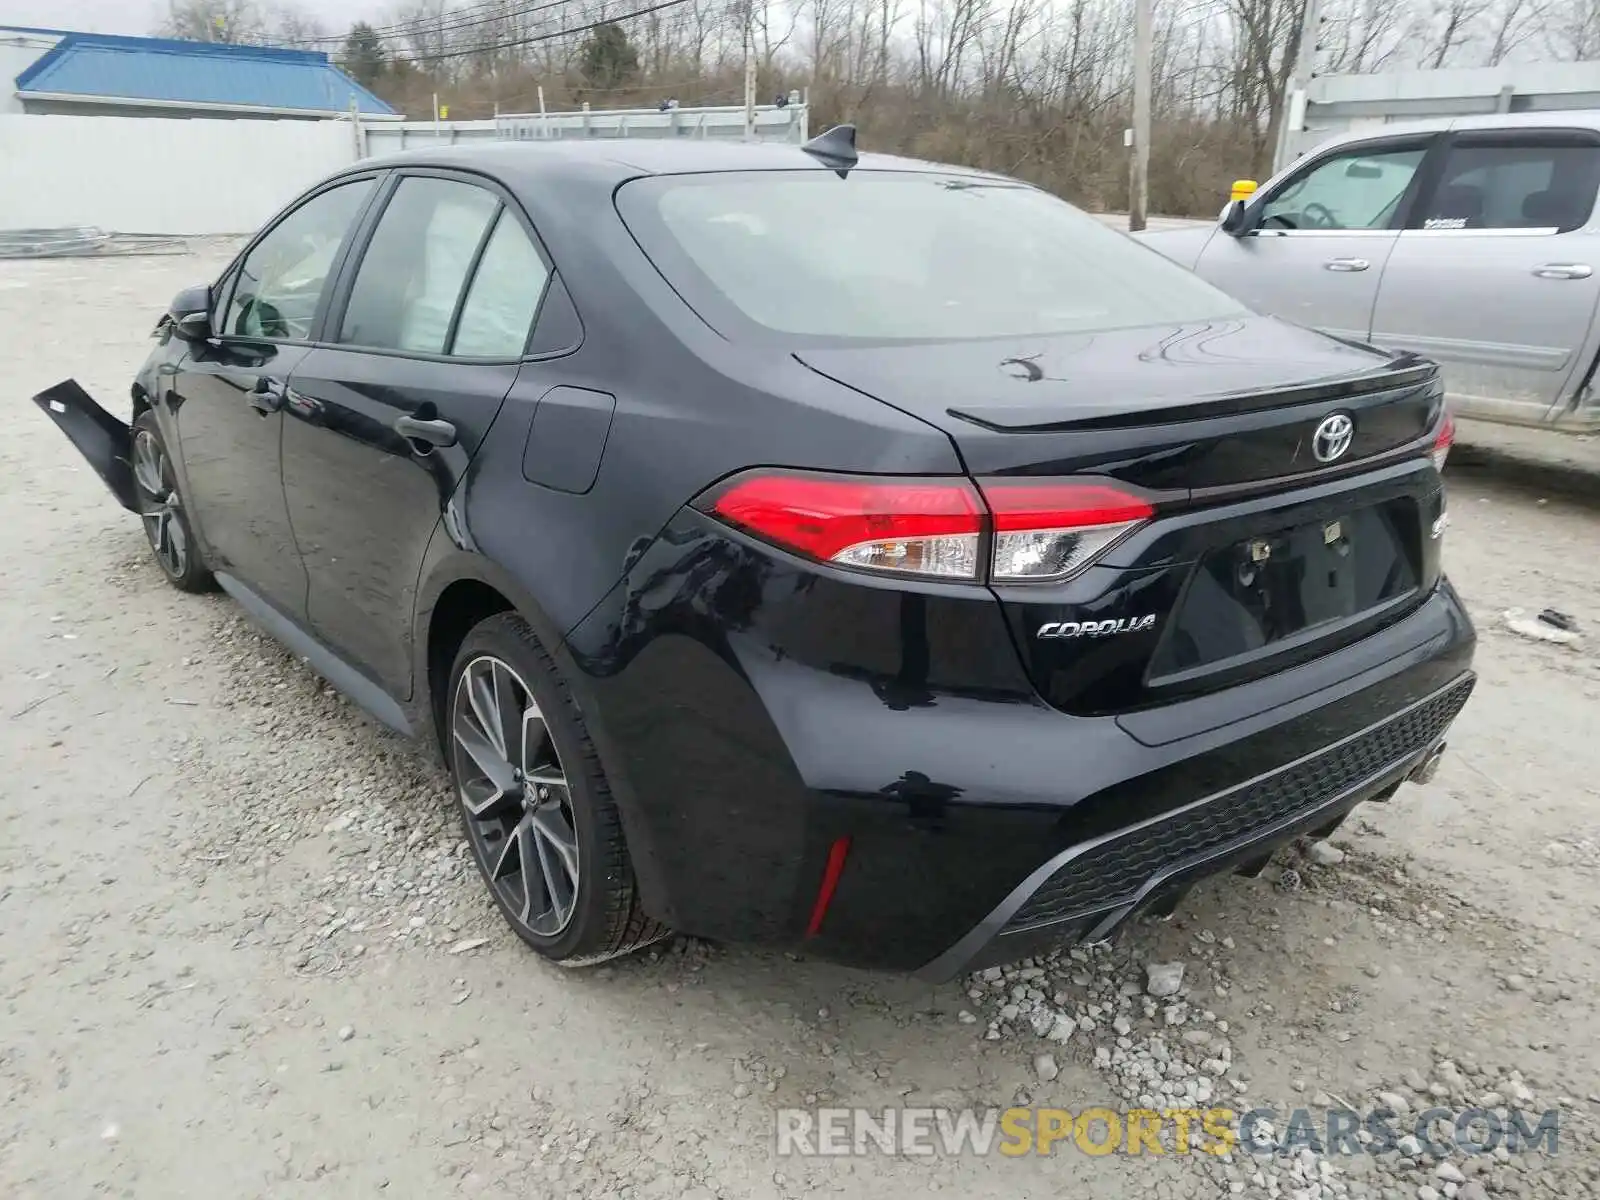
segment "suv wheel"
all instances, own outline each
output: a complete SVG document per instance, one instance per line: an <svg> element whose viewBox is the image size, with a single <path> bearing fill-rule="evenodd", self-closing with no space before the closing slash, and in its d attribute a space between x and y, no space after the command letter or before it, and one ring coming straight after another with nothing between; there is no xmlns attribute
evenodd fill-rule
<svg viewBox="0 0 1600 1200"><path fill-rule="evenodd" d="M157 561L171 583L180 590L187 592L204 592L212 587L214 580L202 560L183 506L171 460L166 450L155 414L147 408L133 422L131 464L140 516Z"/></svg>
<svg viewBox="0 0 1600 1200"><path fill-rule="evenodd" d="M618 812L580 714L556 668L529 626L516 614L504 613L485 619L469 633L457 654L444 713L446 757L455 783L467 840L495 903L518 936L546 958L569 967L602 961L664 937L669 931L642 913Z"/></svg>

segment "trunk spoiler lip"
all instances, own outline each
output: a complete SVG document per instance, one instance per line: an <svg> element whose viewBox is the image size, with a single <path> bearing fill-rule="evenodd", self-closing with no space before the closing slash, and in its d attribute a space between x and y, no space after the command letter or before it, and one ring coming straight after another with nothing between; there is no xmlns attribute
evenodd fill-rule
<svg viewBox="0 0 1600 1200"><path fill-rule="evenodd" d="M106 412L74 379L67 379L33 396L34 402L64 433L122 506L130 511L139 512L131 464L131 431L129 425Z"/></svg>
<svg viewBox="0 0 1600 1200"><path fill-rule="evenodd" d="M1084 430L1109 430L1232 416L1265 409L1348 399L1380 392L1418 386L1440 386L1438 365L1409 352L1394 356L1388 364L1375 370L1295 384L1201 397L1167 407L1129 407L1126 403L1058 420L1039 421L1037 408L1009 406L948 408L950 416L994 433L1045 433Z"/></svg>

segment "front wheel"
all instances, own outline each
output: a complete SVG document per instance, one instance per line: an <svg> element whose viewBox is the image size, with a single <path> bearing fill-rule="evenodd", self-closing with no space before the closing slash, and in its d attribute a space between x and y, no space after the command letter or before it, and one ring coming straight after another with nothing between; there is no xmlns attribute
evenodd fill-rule
<svg viewBox="0 0 1600 1200"><path fill-rule="evenodd" d="M619 815L581 715L555 665L529 626L516 614L504 613L485 619L469 633L457 654L444 713L447 760L455 783L464 831L489 892L512 930L542 956L565 966L585 965L621 955L669 933L641 911Z"/></svg>
<svg viewBox="0 0 1600 1200"><path fill-rule="evenodd" d="M132 426L131 462L139 513L156 559L169 581L180 590L193 593L207 591L213 586L213 577L201 558L186 511L182 505L175 472L154 413L147 409L136 418Z"/></svg>

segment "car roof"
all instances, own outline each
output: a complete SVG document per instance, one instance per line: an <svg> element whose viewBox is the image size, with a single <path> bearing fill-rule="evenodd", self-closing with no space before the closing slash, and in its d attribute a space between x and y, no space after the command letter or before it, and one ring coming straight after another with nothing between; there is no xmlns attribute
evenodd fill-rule
<svg viewBox="0 0 1600 1200"><path fill-rule="evenodd" d="M1600 131L1600 110L1550 110L1533 112L1442 117L1361 127L1334 134L1316 146L1314 152L1349 143L1384 138L1454 131L1537 129L1580 129Z"/></svg>
<svg viewBox="0 0 1600 1200"><path fill-rule="evenodd" d="M360 162L359 169L432 166L481 171L490 175L549 179L553 174L616 183L643 175L759 171L824 170L833 169L795 144L708 141L696 139L607 139L588 140L568 139L484 141L441 148L413 150ZM1016 183L1006 177L970 168L891 155L862 153L854 169L866 171L900 171L949 174Z"/></svg>

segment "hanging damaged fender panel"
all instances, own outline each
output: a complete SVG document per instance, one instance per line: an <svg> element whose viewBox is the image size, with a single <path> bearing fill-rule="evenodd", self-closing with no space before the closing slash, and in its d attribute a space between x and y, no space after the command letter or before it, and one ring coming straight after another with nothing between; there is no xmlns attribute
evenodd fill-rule
<svg viewBox="0 0 1600 1200"><path fill-rule="evenodd" d="M102 409L76 381L68 379L35 395L34 400L64 433L99 476L122 506L131 511L138 511L131 467L131 435L129 426Z"/></svg>

